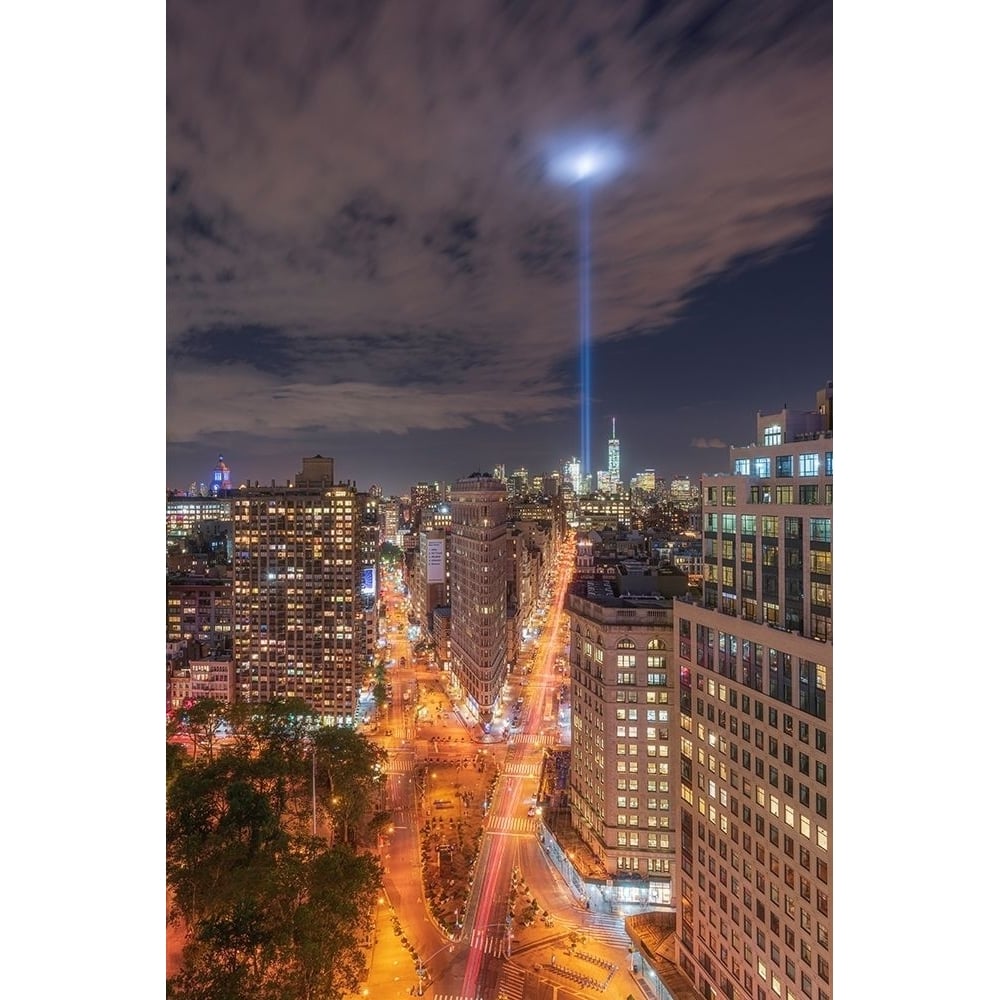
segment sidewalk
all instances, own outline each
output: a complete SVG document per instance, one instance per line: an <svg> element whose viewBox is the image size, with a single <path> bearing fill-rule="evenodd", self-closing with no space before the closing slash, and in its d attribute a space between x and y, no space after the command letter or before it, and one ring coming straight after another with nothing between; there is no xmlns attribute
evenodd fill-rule
<svg viewBox="0 0 1000 1000"><path fill-rule="evenodd" d="M413 959L409 951L402 945L401 936L394 934L392 920L395 910L384 895L385 903L376 907L376 921L374 941L370 954L367 978L359 986L358 992L347 995L349 999L368 998L372 1000L401 1000L412 995L411 990L415 991L418 980Z"/></svg>

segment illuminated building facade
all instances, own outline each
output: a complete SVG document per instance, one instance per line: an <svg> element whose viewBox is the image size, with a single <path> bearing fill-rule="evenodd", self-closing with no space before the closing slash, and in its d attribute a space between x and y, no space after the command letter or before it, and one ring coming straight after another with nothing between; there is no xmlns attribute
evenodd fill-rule
<svg viewBox="0 0 1000 1000"><path fill-rule="evenodd" d="M676 776L671 769L671 745L676 719L676 696L670 668L673 640L671 600L652 585L652 577L638 577L625 584L604 580L577 580L569 592L572 723L570 807L573 825L612 879L611 904L670 905L673 895L675 840L672 793Z"/></svg>
<svg viewBox="0 0 1000 1000"><path fill-rule="evenodd" d="M421 521L422 526L430 530L443 530L449 528L452 522L452 517L450 504L442 502L431 506L424 509Z"/></svg>
<svg viewBox="0 0 1000 1000"><path fill-rule="evenodd" d="M616 492L621 488L620 465L620 443L616 435L615 418L612 418L612 435L608 442L608 469L609 491Z"/></svg>
<svg viewBox="0 0 1000 1000"><path fill-rule="evenodd" d="M380 533L378 513L378 497L370 492L358 494L360 517L358 536L359 559L361 567L360 604L364 627L366 662L370 665L374 659L379 628L378 605L378 595L380 587Z"/></svg>
<svg viewBox="0 0 1000 1000"><path fill-rule="evenodd" d="M508 506L504 483L484 474L475 473L454 484L451 495L452 516L451 593L451 658L453 673L466 695L470 706L484 722L489 722L499 701L506 675L507 651L506 634L507 602L506 558Z"/></svg>
<svg viewBox="0 0 1000 1000"><path fill-rule="evenodd" d="M679 477L671 480L669 491L669 498L674 501L680 503L687 503L695 496L690 479L687 477Z"/></svg>
<svg viewBox="0 0 1000 1000"><path fill-rule="evenodd" d="M702 483L704 602L675 602L676 647L673 676L680 696L678 963L699 993L751 1000L829 1000L832 996L832 499L832 384L819 392L815 412L758 415L756 445L731 449L732 475L705 477Z"/></svg>
<svg viewBox="0 0 1000 1000"><path fill-rule="evenodd" d="M188 549L188 540L196 535L225 530L231 522L232 510L232 500L227 498L177 495L166 497L166 541L167 553L182 553ZM227 559L231 557L231 550L224 554Z"/></svg>
<svg viewBox="0 0 1000 1000"><path fill-rule="evenodd" d="M528 493L528 475L525 467L520 467L514 471L506 482L508 493L512 498L522 498Z"/></svg>
<svg viewBox="0 0 1000 1000"><path fill-rule="evenodd" d="M168 642L191 641L197 642L207 649L220 650L230 648L232 635L232 582L228 580L185 577L167 580L167 631L166 638Z"/></svg>
<svg viewBox="0 0 1000 1000"><path fill-rule="evenodd" d="M330 724L352 724L364 661L365 643L363 615L360 602L359 499L353 486L332 483L332 460L327 472L313 459L306 460L295 487L246 488L233 502L234 536L234 652L238 699L252 702L301 696Z"/></svg>
<svg viewBox="0 0 1000 1000"><path fill-rule="evenodd" d="M173 675L170 680L170 696L169 707L174 710L180 710L185 704L205 699L217 700L228 705L235 701L235 669L231 656L221 654L215 657L193 660Z"/></svg>
<svg viewBox="0 0 1000 1000"><path fill-rule="evenodd" d="M581 497L578 506L578 526L583 529L600 528L604 527L627 529L631 527L633 514L630 496L625 492L615 494L598 494Z"/></svg>
<svg viewBox="0 0 1000 1000"><path fill-rule="evenodd" d="M581 463L576 457L572 457L565 465L564 470L564 474L567 481L571 484L574 494L580 495L582 486L581 469Z"/></svg>
<svg viewBox="0 0 1000 1000"><path fill-rule="evenodd" d="M439 487L436 483L419 482L410 489L410 525L422 524L421 514L425 507L437 504L441 499Z"/></svg>
<svg viewBox="0 0 1000 1000"><path fill-rule="evenodd" d="M395 498L385 498L379 504L379 514L380 544L389 543L397 546L401 545L399 522L400 518L399 500Z"/></svg>
<svg viewBox="0 0 1000 1000"><path fill-rule="evenodd" d="M637 474L632 478L631 483L632 488L647 494L653 494L656 487L655 469L647 469L642 472Z"/></svg>
<svg viewBox="0 0 1000 1000"><path fill-rule="evenodd" d="M211 492L214 496L226 492L232 489L231 480L231 476L229 468L224 461L222 455L220 455L216 466L213 471Z"/></svg>

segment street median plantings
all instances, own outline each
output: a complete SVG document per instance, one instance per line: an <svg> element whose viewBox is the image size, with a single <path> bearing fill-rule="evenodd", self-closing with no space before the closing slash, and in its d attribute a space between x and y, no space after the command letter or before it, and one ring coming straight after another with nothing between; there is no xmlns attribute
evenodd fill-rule
<svg viewBox="0 0 1000 1000"><path fill-rule="evenodd" d="M421 868L425 897L432 915L442 931L451 936L464 920L471 887L472 875L482 842L486 813L497 779L494 762L489 758L489 765L482 770L455 762L436 762L431 770L424 764L417 769L417 786L424 804L420 835Z"/></svg>

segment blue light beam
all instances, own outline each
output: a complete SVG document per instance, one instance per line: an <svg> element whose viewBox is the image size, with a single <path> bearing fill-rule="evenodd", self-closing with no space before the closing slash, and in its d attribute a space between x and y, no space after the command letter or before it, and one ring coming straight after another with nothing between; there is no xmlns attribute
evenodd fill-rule
<svg viewBox="0 0 1000 1000"><path fill-rule="evenodd" d="M610 138L564 143L548 157L549 174L554 180L578 189L580 202L579 293L580 351L580 476L589 476L591 469L591 331L592 327L591 284L591 207L592 189L611 179L622 168L625 158L624 151Z"/></svg>
<svg viewBox="0 0 1000 1000"><path fill-rule="evenodd" d="M591 331L591 301L590 286L591 282L590 223L590 186L583 182L579 185L580 201L579 295L580 341L580 422L581 476L590 474L590 460L591 448L590 431L591 357L590 353Z"/></svg>

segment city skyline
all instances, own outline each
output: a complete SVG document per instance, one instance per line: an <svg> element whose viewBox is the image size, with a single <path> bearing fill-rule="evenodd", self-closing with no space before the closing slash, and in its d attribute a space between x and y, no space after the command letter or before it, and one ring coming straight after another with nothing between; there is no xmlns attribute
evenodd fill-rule
<svg viewBox="0 0 1000 1000"><path fill-rule="evenodd" d="M167 17L167 487L202 481L222 452L239 482L283 480L305 454L331 455L343 477L396 492L426 477L450 481L500 463L548 472L579 451L576 196L547 175L547 162L570 140L592 136L614 140L624 153L621 169L593 205L592 462L597 466L612 414L618 420L623 480L649 466L666 476L724 470L729 445L742 443L747 409L808 408L810 388L832 379L831 55L829 6L787 2L761 10L577 4L570 19L557 5L434 7L420 19L406 4L367 5L322 21L290 6L275 22L177 3Z"/></svg>
<svg viewBox="0 0 1000 1000"><path fill-rule="evenodd" d="M897 502L904 483L888 469L924 470L930 454L947 454L955 467L970 465L975 433L956 434L941 412L962 414L971 427L987 426L988 365L968 363L989 308L990 210L995 182L989 134L993 69L988 10L950 23L928 10L851 5L838 10L835 140L837 163L836 379L840 390L837 571L840 660L871 669L843 669L838 676L837 814L837 981L843 996L914 994L975 995L987 980L981 956L988 928L970 894L981 882L982 860L971 851L942 885L948 914L937 933L941 953L973 956L971 963L868 961L875 940L885 955L904 952L926 922L926 850L885 818L887 786L876 768L907 746L909 765L890 774L892 801L920 801L934 784L956 789L955 769L933 742L908 739L915 720L935 718L930 694L953 645L942 629L928 631L907 587L870 588L889 519L898 540L924 537L924 506ZM86 525L106 524L108 487L121 482L159 492L161 455L149 439L167 419L163 346L164 169L168 139L165 11L112 5L98 9L75 6L13 9L7 76L23 85L10 104L14 134L22 140L9 160L8 230L12 230L11 327L13 412L36 415L48 446L57 448L64 482L80 485ZM12 881L20 920L10 981L30 992L55 937L63 954L44 971L47 988L72 990L108 944L108 922L124 912L132 917L116 936L123 957L102 971L107 991L130 996L146 979L158 990L162 956L163 806L161 738L141 727L122 758L120 726L87 724L95 719L139 719L162 699L162 676L149 670L124 684L94 683L108 667L105 646L84 643L82 669L63 671L64 691L46 708L56 728L86 743L61 794L69 815L91 817L100 799L100 821L76 823L69 851L62 822L13 825L10 836L23 862ZM757 345L777 327L748 308L763 294L757 278L770 274L766 296L784 318L777 358L793 350L804 309L794 303L828 294L833 255L829 217L798 251L754 256L756 265L706 281L705 296ZM205 440L171 450L166 485L184 487L197 476L175 471L178 459L207 477L221 450L241 480L291 477L307 454L326 453L363 489L371 480L347 449L346 434L262 456L251 471L242 440L217 440L215 426ZM149 533L149 568L130 575L118 643L142 651L163 625L159 519L144 512L128 503L124 524L128 535ZM683 357L660 369L648 355L628 358L634 339L594 345L647 386L675 382L686 392L733 385L746 360L720 346L709 367L690 367L700 342L689 326ZM785 385L807 394L830 376L826 366L782 376L776 367L735 407L730 431L693 420L707 437L740 442L753 410L810 405L785 395ZM39 533L25 530L15 534L14 554L31 590L49 592L52 564L38 557ZM595 412L595 429L618 416L624 473L645 464L668 468L671 460L629 451L628 416L619 400ZM358 438L358 455L379 443L386 468L422 451L424 440L385 433ZM21 768L11 797L25 810L48 816L52 792ZM66 638L93 634L93 605L71 600L61 606L59 630ZM26 600L19 611L23 632L50 635L53 615L47 602ZM35 522L65 523L66 492L36 490ZM35 468L40 447L37 435L11 435L15 469ZM918 578L917 545L900 544L894 552L894 582ZM576 396L569 387L563 436L543 454L576 450ZM987 727L964 727L968 757L988 757ZM964 621L970 608L951 587L937 617ZM35 717L14 720L11 741L38 741ZM957 794L975 799L974 768L958 769ZM37 886L39 871L65 889L58 907ZM984 560L974 560L963 593L982 589ZM478 460L490 468L514 449L490 446ZM906 642L906 669L919 683L899 684L899 642ZM694 450L690 473L726 452ZM41 409L45 396L64 414L63 432ZM230 6L234 31L246 26L251 10ZM533 425L517 441L527 444L554 423ZM108 897L107 872L130 873ZM738 309L731 299L742 286L751 302ZM894 920L871 897L894 901ZM449 450L436 444L423 455L437 460ZM262 161L247 156L247 173Z"/></svg>

